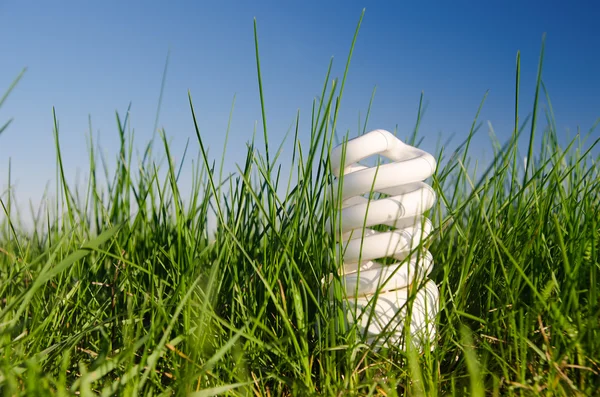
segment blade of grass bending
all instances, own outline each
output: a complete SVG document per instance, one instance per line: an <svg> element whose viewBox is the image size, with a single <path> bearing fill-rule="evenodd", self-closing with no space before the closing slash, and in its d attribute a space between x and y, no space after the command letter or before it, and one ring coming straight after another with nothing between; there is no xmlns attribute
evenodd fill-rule
<svg viewBox="0 0 600 397"><path fill-rule="evenodd" d="M365 117L364 126L363 124L362 134L365 134L366 132L367 127L369 118L377 88L376 85L373 89L372 93L367 110Z"/></svg>
<svg viewBox="0 0 600 397"><path fill-rule="evenodd" d="M7 217L9 220L12 215L12 158L9 157L8 166L8 182L7 209L8 209L7 213ZM16 241L16 237L15 235L15 239Z"/></svg>
<svg viewBox="0 0 600 397"><path fill-rule="evenodd" d="M536 85L531 126L528 149L527 160L525 166L524 174L522 183L523 189L526 183L528 176L528 172L530 165L533 161L532 157L533 153L533 146L534 142L535 130L537 124L537 120L538 108L541 84L544 53L545 43L545 39L546 35L544 34L542 37L542 42L538 66L537 80ZM517 207L520 207L521 198L520 197Z"/></svg>
<svg viewBox="0 0 600 397"><path fill-rule="evenodd" d="M543 81L541 81L541 86L543 90L546 101L548 108L548 125L551 126L553 134L550 134L553 139L556 139L557 128L555 120L555 116L552 104L549 93ZM559 142L555 142L556 145Z"/></svg>
<svg viewBox="0 0 600 397"><path fill-rule="evenodd" d="M215 185L214 180L214 176L211 170L210 164L208 158L208 154L201 137L199 128L195 112L191 95L191 92L188 91L188 98L192 115L195 130L198 141L201 151L203 162L208 174L207 176L211 191L215 199L216 212L220 222L224 223L225 221L222 209L220 203L220 199L218 195L218 191ZM206 197L206 201L210 199L209 197Z"/></svg>
<svg viewBox="0 0 600 397"><path fill-rule="evenodd" d="M411 137L407 143L412 146L415 146L415 144L419 129L425 110L424 106L423 108L424 93L425 92L421 91L419 103L416 123Z"/></svg>
<svg viewBox="0 0 600 397"><path fill-rule="evenodd" d="M55 108L53 106L52 112L54 125L53 132L55 143L55 148L57 157L58 169L60 176L58 183L60 183L62 187L65 202L66 202L71 227L75 226L74 209L74 205L72 201L72 196L64 173L64 169L59 139L59 132L58 121L57 121ZM57 201L57 217L58 215L58 199ZM57 190L57 194L59 193Z"/></svg>
<svg viewBox="0 0 600 397"><path fill-rule="evenodd" d="M128 124L131 106L131 102L130 102L123 122L122 123L118 112L115 112L120 144L119 147L118 167L114 176L112 202L112 210L109 219L113 222L118 222L118 216L126 209L123 205L123 194L125 191L125 185L127 181L126 160L126 146L125 133Z"/></svg>
<svg viewBox="0 0 600 397"><path fill-rule="evenodd" d="M232 118L236 100L236 96L234 93L231 106L228 120L223 149L219 171L219 177L218 181L219 183L218 196L216 197L221 197L221 190L223 179L222 177L225 159L228 140L230 131Z"/></svg>
<svg viewBox="0 0 600 397"><path fill-rule="evenodd" d="M268 144L267 123L263 89L260 62L258 41L257 24L256 18L254 18L254 30L255 52L258 80L260 99L261 107L261 111L263 126L263 135L265 142L265 150L266 160L268 167L269 173L270 171L269 151Z"/></svg>
<svg viewBox="0 0 600 397"><path fill-rule="evenodd" d="M514 145L511 149L513 159L512 172L510 186L510 194L512 195L514 191L514 184L517 179L516 172L517 174L517 154L518 144L519 118L519 108L520 86L520 52L518 50L516 60L515 90L515 104L514 127L513 133L514 139Z"/></svg>
<svg viewBox="0 0 600 397"><path fill-rule="evenodd" d="M331 58L328 66L325 81L322 89L321 96L318 98L319 104L317 112L315 119L314 118L315 123L311 132L312 134L318 128L317 124L320 119L321 113L323 109L324 99L327 91L327 87L329 83L329 79L332 67L333 62L333 58Z"/></svg>
<svg viewBox="0 0 600 397"><path fill-rule="evenodd" d="M293 146L290 170L288 177L288 183L286 189L285 197L290 197L290 191L292 182L294 167L298 153L299 146L300 144L298 139L299 133L299 126L300 110L298 110L296 116L295 128L293 142ZM313 113L314 111L314 105L313 107Z"/></svg>
<svg viewBox="0 0 600 397"><path fill-rule="evenodd" d="M188 397L209 397L223 395L226 393L238 388L250 385L256 383L253 381L249 381L247 382L243 382L230 384L206 389L188 394Z"/></svg>
<svg viewBox="0 0 600 397"><path fill-rule="evenodd" d="M0 203L7 218L8 226L10 230L11 236L14 240L17 245L17 248L19 252L20 257L21 256L23 255L23 251L20 243L12 220L9 212L3 200L0 197ZM0 313L0 318L2 317Z"/></svg>
<svg viewBox="0 0 600 397"><path fill-rule="evenodd" d="M15 119L11 118L5 124L0 127L0 135L8 128L13 121Z"/></svg>
<svg viewBox="0 0 600 397"><path fill-rule="evenodd" d="M261 107L261 111L263 126L263 136L265 148L265 153L267 169L268 180L270 180L272 167L275 164L271 164L269 156L268 134L267 129L266 109L265 106L261 72L258 42L257 23L256 18L254 18L254 29L255 49L256 63ZM267 197L269 208L269 217L271 222L275 224L276 210L273 195L269 194Z"/></svg>
<svg viewBox="0 0 600 397"><path fill-rule="evenodd" d="M347 60L344 72L342 79L341 84L339 95L336 101L336 105L333 117L332 126L332 133L334 133L337 121L337 118L344 90L346 80L348 73L351 60L358 35L366 9L363 8L353 38Z"/></svg>
<svg viewBox="0 0 600 397"><path fill-rule="evenodd" d="M171 49L169 48L164 66L163 73L161 81L161 85L155 118L151 140L146 147L143 158L141 163L145 164L148 157L151 153L152 147L154 143L156 136L162 103L168 68L170 57Z"/></svg>
<svg viewBox="0 0 600 397"><path fill-rule="evenodd" d="M193 376L196 378L203 376L206 372L210 371L218 361L224 357L226 353L230 351L234 346L240 337L244 335L243 329L245 328L241 328L234 334L235 335L231 338L212 355L201 368L200 372L197 373Z"/></svg>
<svg viewBox="0 0 600 397"><path fill-rule="evenodd" d="M14 89L17 85L27 70L27 68L23 68L16 78L13 81L5 93L0 99L0 107L3 107L2 106L10 94Z"/></svg>

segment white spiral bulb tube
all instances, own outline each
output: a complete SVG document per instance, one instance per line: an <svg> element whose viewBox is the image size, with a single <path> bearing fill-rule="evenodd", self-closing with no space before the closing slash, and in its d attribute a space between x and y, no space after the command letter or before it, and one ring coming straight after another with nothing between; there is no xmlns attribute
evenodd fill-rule
<svg viewBox="0 0 600 397"><path fill-rule="evenodd" d="M338 221L329 223L329 229L336 237L338 248L341 248L343 264L339 272L350 306L348 310L348 321L356 324L359 331L366 334L369 341L383 341L397 346L403 343L402 337L407 306L412 305L410 313L410 332L415 346L422 346L425 340L433 341L435 337L434 321L439 309L439 293L435 282L426 279L433 267L433 257L420 243L433 231L432 223L422 215L433 206L436 196L432 188L423 182L435 172L436 162L431 154L405 143L386 130L375 130L343 143L333 149L330 156L332 172L336 179L332 190L340 194L334 202L341 204ZM372 167L358 164L363 160L376 155L388 158L392 162ZM377 261L383 258L393 258L394 264L385 265ZM388 225L388 231L382 232L372 229L377 225ZM382 193L384 197L378 199L368 198L371 193ZM342 178L342 187L337 186Z"/></svg>

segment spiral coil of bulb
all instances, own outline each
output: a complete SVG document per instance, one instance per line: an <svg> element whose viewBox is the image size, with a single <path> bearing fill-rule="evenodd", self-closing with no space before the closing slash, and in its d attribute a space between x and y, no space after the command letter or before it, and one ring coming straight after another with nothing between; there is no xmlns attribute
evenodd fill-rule
<svg viewBox="0 0 600 397"><path fill-rule="evenodd" d="M412 303L410 322L410 332L416 345L422 345L425 340L433 341L435 330L433 323L438 311L438 290L434 282L426 280L433 267L433 256L420 244L432 231L432 223L422 215L433 206L436 196L432 188L423 182L435 172L436 161L430 154L403 142L386 130L374 130L351 140L333 149L330 156L333 175L337 178L333 188L341 195L336 201L341 204L337 225L330 225L330 229L336 236L338 247L342 244L343 265L339 274L350 302L348 321L356 324L359 331L365 333L369 341L386 341L391 344L403 343L402 338L408 300ZM370 167L358 163L376 154L389 159L391 163ZM381 258L393 258L394 263L388 266L380 262ZM385 225L388 231L377 231L373 227ZM382 198L368 198L371 193L383 194ZM352 309L356 309L357 318L353 318ZM343 179L341 189L336 185ZM412 286L420 286L416 293Z"/></svg>

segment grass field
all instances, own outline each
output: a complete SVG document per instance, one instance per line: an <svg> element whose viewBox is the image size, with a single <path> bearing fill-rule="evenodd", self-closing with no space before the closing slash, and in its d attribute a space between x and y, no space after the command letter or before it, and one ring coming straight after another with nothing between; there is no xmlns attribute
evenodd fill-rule
<svg viewBox="0 0 600 397"><path fill-rule="evenodd" d="M0 389L4 395L259 395L459 395L594 395L600 386L600 177L595 148L597 132L580 133L566 148L559 145L550 102L542 81L543 46L532 113L514 116L514 132L508 142L492 141L496 157L487 169L479 170L471 160L470 141L479 124L476 116L471 130L456 151L448 152L441 146L435 155L440 165L430 181L439 197L429 215L436 228L428 247L436 260L431 276L440 289L440 315L436 322L439 333L433 350L371 349L355 329L344 324L343 298L330 299L320 280L337 269L335 244L324 226L335 210L325 198L330 185L328 154L336 139L335 128L346 76L332 82L328 69L320 101L312 109L309 151L302 151L298 137L308 137L308 131L295 130L293 158L284 160L291 174L283 175L278 150L249 143L246 158L235 175L226 175L207 153L202 134L196 127L199 156L195 164L191 196L182 196L178 182L180 164L174 164L165 132L145 147L147 156L136 158L126 118L118 119L121 150L112 175L106 175L96 147L90 144L88 186L74 188L64 179L57 122L55 128L58 179L54 204L40 209L33 232L23 232L14 214L15 198L10 190L0 192L2 210L10 216L0 226ZM207 219L213 211L218 221L214 236L208 232ZM406 141L418 145L420 112L414 130ZM519 109L519 59L517 55L515 109ZM518 138L529 141L527 154L517 151ZM541 147L534 147L534 131L543 135ZM197 122L190 95L191 121ZM548 105L544 113L538 104L543 98Z"/></svg>

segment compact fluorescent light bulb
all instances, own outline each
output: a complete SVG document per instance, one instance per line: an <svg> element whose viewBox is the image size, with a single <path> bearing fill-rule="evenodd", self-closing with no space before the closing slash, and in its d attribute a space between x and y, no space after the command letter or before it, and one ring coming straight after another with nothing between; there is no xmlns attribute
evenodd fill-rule
<svg viewBox="0 0 600 397"><path fill-rule="evenodd" d="M435 172L436 162L431 154L406 144L386 130L374 130L344 143L333 149L330 156L332 172L336 179L333 190L341 195L334 202L341 204L337 221L329 223L329 227L341 248L343 263L339 273L348 298L348 322L356 324L360 332L366 334L368 340L397 346L403 343L402 337L405 319L408 315L407 308L411 307L409 328L415 346L422 346L427 339L432 343L435 336L434 321L439 309L439 293L435 282L426 280L433 266L433 256L420 244L432 231L432 223L422 215L433 206L436 196L432 188L423 182ZM392 162L370 167L358 163L374 155L385 157ZM392 258L393 264L379 263L384 258ZM381 198L369 198L371 193L380 193ZM378 226L384 226L385 231L374 230ZM338 186L341 178L343 186Z"/></svg>

